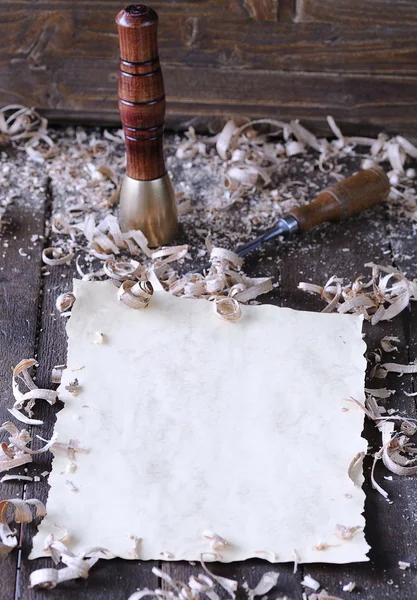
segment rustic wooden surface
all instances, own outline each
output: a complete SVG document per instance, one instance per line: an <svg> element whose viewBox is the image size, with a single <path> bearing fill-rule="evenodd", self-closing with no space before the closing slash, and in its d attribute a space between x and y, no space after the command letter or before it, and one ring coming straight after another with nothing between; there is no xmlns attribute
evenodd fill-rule
<svg viewBox="0 0 417 600"><path fill-rule="evenodd" d="M0 235L0 324L1 342L0 364L2 417L7 420L6 407L11 405L10 367L24 357L39 356L41 360L37 375L38 386L50 387L51 366L65 361L66 344L63 319L57 313L54 305L58 293L69 290L74 271L71 265L49 268L50 275L42 278L40 256L42 246L49 246L54 240L48 237L30 251L30 259L19 254L19 248L27 248L31 234L43 234L44 224L64 200L60 191L47 184L42 199L34 202L29 198L18 198L10 215L11 222ZM213 566L216 573L237 578L253 587L265 571L275 570L280 573L277 588L270 593L270 598L287 595L290 600L302 600L301 580L307 572L322 583L330 593L343 599L356 598L363 600L414 600L417 581L417 533L416 518L417 496L415 479L393 477L393 482L382 479L388 472L379 464L376 475L392 496L393 504L389 504L369 486L370 457L365 463L366 479L366 536L372 548L369 563L356 565L301 565L295 575L292 564L275 565L259 560ZM323 306L318 298L299 291L296 286L300 280L321 283L334 274L349 278L364 271L364 262L371 261L397 265L415 277L417 264L417 253L412 225L388 216L385 207L379 207L339 224L326 224L283 244L273 242L245 260L248 274L272 274L280 285L263 301L304 310L321 310ZM135 561L100 561L91 571L89 578L68 583L53 591L35 592L27 589L30 571L43 566L52 566L49 560L27 561L35 526L25 525L20 552L16 551L0 564L0 600L44 600L48 598L71 599L75 595L90 600L127 600L137 587L154 587L162 584L150 573L154 563ZM384 335L396 335L401 339L400 350L394 359L400 363L417 359L416 307L412 306L412 317L406 313L390 322L373 327L364 324L369 351L375 349ZM391 375L387 386L397 392L385 406L399 408L416 417L416 399L407 397L402 392L414 390L412 377ZM49 488L43 477L38 483L1 485L2 498L18 495L46 499ZM40 402L36 415L46 421L41 433L47 438L51 436L56 411L60 409ZM187 563L157 563L176 579L183 579L200 569ZM39 474L50 469L50 455L37 456L28 473ZM364 432L372 452L379 448L380 440L373 426L367 423ZM341 592L341 586L355 580L358 589L352 594ZM398 567L398 560L411 561L411 569L403 572ZM313 173L321 187L326 175ZM353 164L345 169L345 174L356 169ZM240 589L239 598L245 598L244 590ZM178 181L182 174L178 172L174 175ZM180 241L188 241L185 233Z"/></svg>
<svg viewBox="0 0 417 600"><path fill-rule="evenodd" d="M360 124L363 132L385 129L417 137L417 39L415 32L417 21L417 3L411 0L223 0L157 0L151 4L160 14L160 52L167 92L168 124L184 126L191 122L202 127L208 117L238 114L255 117L300 118L323 131L325 117L329 112L346 128ZM117 68L118 48L115 15L127 3L119 0L13 0L4 0L0 5L0 104L21 103L38 107L48 116L59 121L68 120L103 124L119 122L117 107Z"/></svg>

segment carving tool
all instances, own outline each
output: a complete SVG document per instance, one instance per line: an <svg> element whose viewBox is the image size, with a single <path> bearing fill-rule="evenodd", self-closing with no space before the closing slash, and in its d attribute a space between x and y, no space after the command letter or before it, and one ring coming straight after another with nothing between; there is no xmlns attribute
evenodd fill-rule
<svg viewBox="0 0 417 600"><path fill-rule="evenodd" d="M169 243L177 229L177 213L175 197L172 185L166 170L163 149L163 141L165 106L165 96L163 78L159 61L157 34L158 16L155 11L144 5L130 5L118 13L116 20L118 28L120 48L120 65L118 89L120 114L125 136L127 159L126 175L122 183L120 195L120 224L122 230L139 229L145 234L151 247Z"/></svg>
<svg viewBox="0 0 417 600"><path fill-rule="evenodd" d="M254 240L238 247L235 251L239 256L243 256L258 248L264 243L278 236L289 237L291 234L306 231L321 223L329 221L339 221L382 202L387 198L390 190L390 183L384 171L379 166L355 174L322 191L311 203L295 208L277 222L275 226ZM210 268L209 263L198 272Z"/></svg>

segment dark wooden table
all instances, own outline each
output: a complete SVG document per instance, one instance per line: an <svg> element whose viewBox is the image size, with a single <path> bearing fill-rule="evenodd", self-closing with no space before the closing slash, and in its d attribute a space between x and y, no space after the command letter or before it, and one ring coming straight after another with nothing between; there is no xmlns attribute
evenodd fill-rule
<svg viewBox="0 0 417 600"><path fill-rule="evenodd" d="M55 300L59 292L70 290L73 267L68 265L48 269L51 275L42 277L41 248L50 245L49 232L37 246L29 241L34 234L42 235L54 207L61 200L46 180L40 200L32 201L31 191L25 198L17 198L8 211L10 223L0 235L0 338L1 418L8 420L7 408L12 405L11 368L23 358L40 357L40 365L37 371L37 382L40 387L49 387L52 366L66 361L65 321L55 311ZM306 573L311 574L332 594L342 598L411 600L417 597L417 569L416 484L414 479L393 476L392 481L382 479L388 472L379 464L376 475L389 492L393 504L385 501L369 484L370 458L365 459L366 536L371 547L369 563L344 565L300 565L295 575L292 564L271 565L260 560L214 566L215 573L235 577L253 587L265 571L275 570L280 573L277 587L270 595L271 599L287 595L290 600L301 600L303 589L300 583ZM398 266L412 276L417 272L416 238L411 223L400 219L382 206L342 223L324 225L301 237L281 244L272 243L260 253L246 259L247 274L273 274L280 285L262 301L303 310L320 310L324 307L319 299L296 289L299 280L324 283L333 273L349 279L364 272L364 263L369 261ZM151 573L152 562L114 560L99 562L91 571L88 579L70 582L48 592L28 590L29 573L36 568L53 565L49 560L27 561L35 526L31 524L22 528L20 547L1 563L0 600L58 598L65 600L72 598L125 600L139 587L155 588L162 583ZM416 307L412 306L411 313L405 312L389 323L381 323L374 327L365 324L366 341L370 350L377 348L383 335L395 335L401 339L394 361L407 363L417 358ZM385 404L386 408L394 407L416 418L416 400L402 393L415 391L412 376L389 375L386 386L397 391ZM44 477L38 482L1 484L1 497L35 497L46 501L48 486ZM180 581L200 571L198 565L159 562L158 566ZM49 438L53 425L53 416L57 409L40 404L36 414L46 421L41 433ZM371 453L379 449L380 437L371 423L365 424L365 433ZM39 455L27 471L38 474L50 469L50 455ZM357 589L349 595L340 588L350 581L356 582ZM399 569L398 560L409 561L412 567L404 572ZM29 248L30 259L19 254L19 248ZM186 242L190 227L184 227L182 237ZM245 592L240 588L238 597L245 598Z"/></svg>

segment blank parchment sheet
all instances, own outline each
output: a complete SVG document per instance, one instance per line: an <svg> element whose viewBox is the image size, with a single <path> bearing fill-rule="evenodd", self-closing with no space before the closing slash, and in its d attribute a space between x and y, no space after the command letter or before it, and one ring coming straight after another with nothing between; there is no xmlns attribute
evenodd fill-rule
<svg viewBox="0 0 417 600"><path fill-rule="evenodd" d="M368 545L364 537L362 473L354 484L347 472L353 457L367 448L362 436L364 414L348 397L364 402L365 344L362 338L362 320L359 316L301 312L269 305L242 306L242 318L233 324L217 318L209 301L178 298L161 291L155 292L147 309L133 310L117 300L117 288L110 282L74 281L75 302L68 324L68 360L58 394L65 405L56 417L57 442L75 441L88 453L76 452L73 460L63 450L55 449L46 516L35 538L31 558L45 556L44 539L51 532L59 538L64 527L69 533L69 548L76 553L99 546L122 558L199 560L202 552L212 552L211 542L203 533L213 532L229 542L218 551L218 559L226 562L258 557L274 562L292 561L341 563L367 560ZM352 539L344 540L334 535L337 526L358 528ZM77 393L72 393L70 383L78 379Z"/></svg>

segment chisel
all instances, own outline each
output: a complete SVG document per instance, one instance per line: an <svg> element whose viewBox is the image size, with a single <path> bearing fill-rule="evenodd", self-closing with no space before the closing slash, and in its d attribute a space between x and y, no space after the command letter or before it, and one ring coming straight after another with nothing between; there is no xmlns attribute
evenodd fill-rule
<svg viewBox="0 0 417 600"><path fill-rule="evenodd" d="M390 183L386 174L381 168L375 167L360 172L348 178L342 180L321 192L311 203L295 208L277 222L274 227L270 229L256 239L238 247L235 251L239 256L243 256L258 248L264 243L278 236L288 237L295 233L306 231L321 223L329 221L339 221L382 202L387 198L390 190ZM205 265L200 271L207 269L211 265Z"/></svg>

